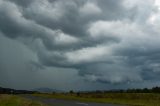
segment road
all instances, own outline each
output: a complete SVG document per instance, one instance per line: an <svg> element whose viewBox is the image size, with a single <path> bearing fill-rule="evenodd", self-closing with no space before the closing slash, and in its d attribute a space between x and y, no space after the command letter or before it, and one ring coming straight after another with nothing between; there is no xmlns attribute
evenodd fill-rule
<svg viewBox="0 0 160 106"><path fill-rule="evenodd" d="M34 100L35 101L39 101L50 106L127 106L125 105L115 105L111 104L97 103L88 103L76 101L68 100L53 99L41 97L37 97L29 95L24 95L22 96L28 99Z"/></svg>

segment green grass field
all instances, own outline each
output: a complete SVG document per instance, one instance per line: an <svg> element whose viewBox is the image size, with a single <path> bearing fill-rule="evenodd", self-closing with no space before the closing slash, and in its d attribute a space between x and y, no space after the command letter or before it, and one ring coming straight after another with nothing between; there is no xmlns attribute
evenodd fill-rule
<svg viewBox="0 0 160 106"><path fill-rule="evenodd" d="M40 103L36 102L23 98L19 97L20 96L10 95L4 94L0 94L0 106L46 106Z"/></svg>
<svg viewBox="0 0 160 106"><path fill-rule="evenodd" d="M101 94L95 93L97 94L81 94L77 96L76 94L34 94L34 96L39 96L51 98L65 99L72 100L76 100L86 102L94 102L105 103L122 104L134 106L160 106L160 94L150 93L107 93Z"/></svg>

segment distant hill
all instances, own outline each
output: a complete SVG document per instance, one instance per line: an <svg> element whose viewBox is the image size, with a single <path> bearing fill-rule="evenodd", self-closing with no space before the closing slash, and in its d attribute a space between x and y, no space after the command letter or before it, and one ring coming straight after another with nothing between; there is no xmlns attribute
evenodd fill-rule
<svg viewBox="0 0 160 106"><path fill-rule="evenodd" d="M23 90L19 90L8 88L6 88L0 87L0 94L31 94L36 92L34 91Z"/></svg>
<svg viewBox="0 0 160 106"><path fill-rule="evenodd" d="M43 93L49 93L58 92L62 92L62 91L54 89L48 88L35 88L37 89L33 89L33 91L37 91Z"/></svg>
<svg viewBox="0 0 160 106"><path fill-rule="evenodd" d="M54 92L59 93L64 91L48 88L38 88L30 90L20 90L9 88L0 87L0 94L30 94L39 92L42 93L52 93Z"/></svg>

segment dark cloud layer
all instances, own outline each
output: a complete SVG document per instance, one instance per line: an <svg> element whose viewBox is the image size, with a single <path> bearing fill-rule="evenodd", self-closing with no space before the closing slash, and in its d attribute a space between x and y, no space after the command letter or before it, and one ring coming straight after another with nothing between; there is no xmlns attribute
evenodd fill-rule
<svg viewBox="0 0 160 106"><path fill-rule="evenodd" d="M17 88L28 88L26 89L45 86L60 89L78 89L82 90L89 89L104 89L134 87L150 87L159 84L160 80L158 76L160 73L160 66L159 62L160 57L159 53L160 53L159 43L160 37L159 24L160 8L157 1L151 0L132 1L130 0L69 0L63 0L0 0L0 58L0 85L9 86ZM73 86L79 82L77 87ZM28 83L27 85L23 83Z"/></svg>

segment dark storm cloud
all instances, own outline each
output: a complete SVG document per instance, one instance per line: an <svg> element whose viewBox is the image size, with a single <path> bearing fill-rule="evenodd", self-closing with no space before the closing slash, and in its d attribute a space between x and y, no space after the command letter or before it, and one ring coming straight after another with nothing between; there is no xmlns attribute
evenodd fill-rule
<svg viewBox="0 0 160 106"><path fill-rule="evenodd" d="M27 6L31 3L32 3L33 0L26 0L28 1L24 0L5 0L8 1L18 4L17 5L26 7Z"/></svg>
<svg viewBox="0 0 160 106"><path fill-rule="evenodd" d="M48 81L46 86L52 82L52 77L48 73L59 75L61 72L62 77L70 77L72 88L77 81L83 82L80 86L84 84L83 80L88 81L86 85L96 83L111 85L115 88L117 83L120 88L126 84L131 83L136 86L141 83L148 81L154 82L159 80L158 76L160 67L159 61L159 47L160 33L158 29L160 28L158 17L160 12L154 3L154 0L143 0L141 1L135 0L136 1L126 0L67 0L67 2L64 0L0 0L0 25L1 37L0 41L4 41L2 44L0 49L4 51L0 57L6 57L5 62L0 61L1 70L4 70L1 75L6 74L5 70L8 72L11 69L4 69L7 64L12 64L9 59L17 53L10 54L6 54L4 48L7 48L4 42L9 42L15 44L14 46L19 45L17 49L23 51L17 51L19 54L24 53L25 57L20 57L22 62L21 69L17 64L13 66L16 71L12 72L19 73L22 69L27 75L35 73L36 79L39 79L38 75L45 77L45 82ZM6 50L16 51L11 47ZM48 79L40 73L42 73L50 78ZM65 82L65 78L62 79L61 84ZM57 69L62 71L58 73ZM61 85L56 85L61 88ZM29 55L25 55L28 53L29 51ZM11 54L11 57L7 56ZM29 58L30 56L35 58ZM75 78L69 76L75 76ZM54 79L58 79L56 76ZM44 72L40 71L44 70Z"/></svg>
<svg viewBox="0 0 160 106"><path fill-rule="evenodd" d="M24 15L25 17L35 21L39 24L43 25L52 29L60 29L64 31L66 33L70 34L74 36L82 37L83 36L87 36L86 33L86 28L89 23L96 20L115 20L120 18L124 16L124 15L127 10L121 5L122 0L117 1L113 0L106 0L108 1L102 0L98 1L92 0L94 1L86 0L70 0L66 2L63 1L65 0L58 0L55 2L50 3L49 1L45 1L41 0L40 1L36 0L35 2L28 7L25 11Z"/></svg>

